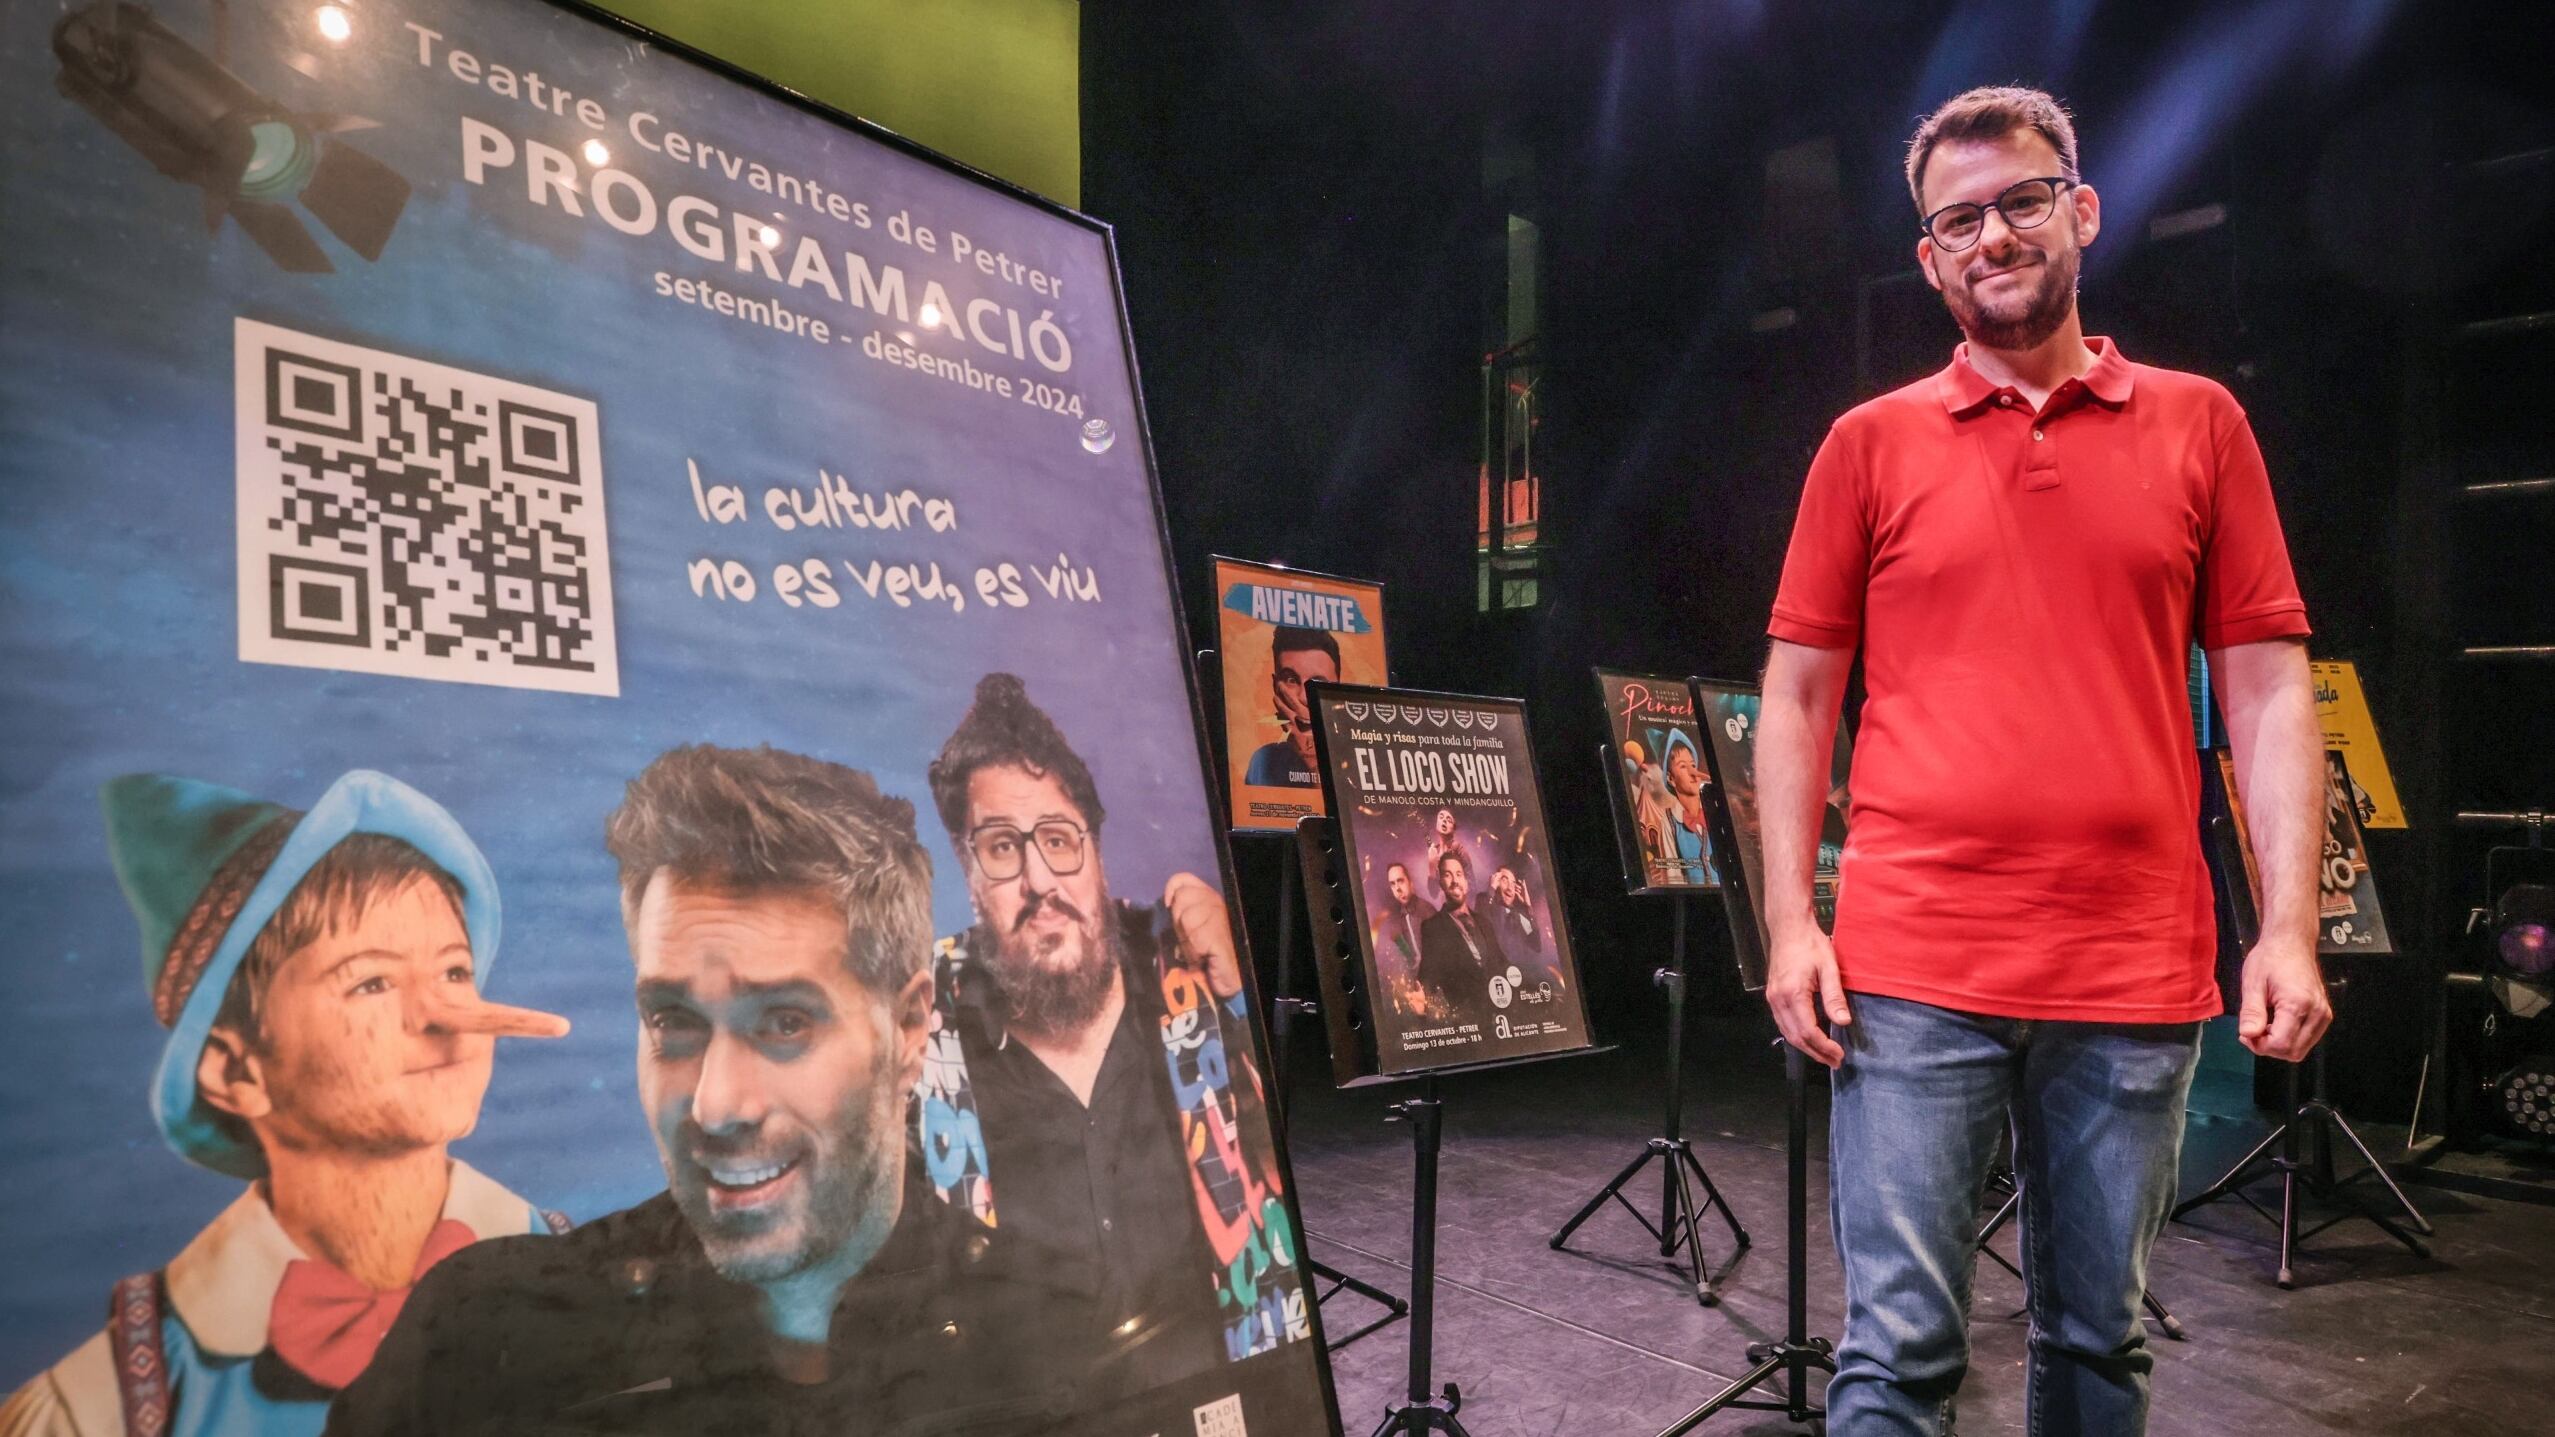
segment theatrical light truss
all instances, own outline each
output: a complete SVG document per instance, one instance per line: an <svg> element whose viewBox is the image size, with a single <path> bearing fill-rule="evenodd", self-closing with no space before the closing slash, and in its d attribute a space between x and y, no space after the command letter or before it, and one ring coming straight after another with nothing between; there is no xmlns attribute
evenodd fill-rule
<svg viewBox="0 0 2555 1437"><path fill-rule="evenodd" d="M329 273L336 268L294 209L296 204L367 261L378 259L408 200L410 184L390 167L335 137L377 124L353 115L298 112L262 95L220 63L161 24L147 7L115 0L100 1L64 15L53 31L52 46L61 66L56 86L166 176L200 190L208 230L231 218L279 268L296 273Z"/></svg>

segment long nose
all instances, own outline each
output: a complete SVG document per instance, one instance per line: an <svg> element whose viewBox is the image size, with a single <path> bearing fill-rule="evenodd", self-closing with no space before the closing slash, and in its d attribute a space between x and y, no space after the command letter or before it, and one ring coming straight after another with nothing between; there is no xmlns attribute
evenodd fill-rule
<svg viewBox="0 0 2555 1437"><path fill-rule="evenodd" d="M410 1007L411 1019L418 1031L454 1034L483 1034L494 1037L556 1038L566 1035L572 1026L567 1018L538 1010L489 1002L463 984L429 984Z"/></svg>
<svg viewBox="0 0 2555 1437"><path fill-rule="evenodd" d="M721 1030L712 1034L704 1051L692 1097L691 1115L694 1124L707 1133L725 1135L752 1128L764 1118L768 1104L760 1079L760 1059L749 1042Z"/></svg>

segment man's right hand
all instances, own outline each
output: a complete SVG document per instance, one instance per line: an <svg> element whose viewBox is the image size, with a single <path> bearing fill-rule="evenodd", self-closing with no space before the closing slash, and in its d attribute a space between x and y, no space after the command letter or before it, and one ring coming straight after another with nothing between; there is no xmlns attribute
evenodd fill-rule
<svg viewBox="0 0 2555 1437"><path fill-rule="evenodd" d="M1769 953L1765 997L1784 1038L1811 1059L1832 1069L1840 1065L1845 1051L1819 1026L1822 1008L1828 1021L1841 1026L1852 1022L1831 940L1813 922L1774 936Z"/></svg>

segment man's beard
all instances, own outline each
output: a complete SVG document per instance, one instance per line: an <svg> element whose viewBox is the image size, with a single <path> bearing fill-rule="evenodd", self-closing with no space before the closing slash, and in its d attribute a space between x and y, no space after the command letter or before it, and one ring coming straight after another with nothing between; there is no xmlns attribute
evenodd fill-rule
<svg viewBox="0 0 2555 1437"><path fill-rule="evenodd" d="M1984 306L1978 299L1966 272L1958 285L1945 285L1946 304L1970 342L1985 348L2010 351L2030 350L2052 337L2072 312L2079 271L2079 249L2071 245L2057 250L2024 249L2022 254L2038 256L2038 262L2020 272L2028 277L2036 270L2038 282L2019 295L2008 295Z"/></svg>
<svg viewBox="0 0 2555 1437"><path fill-rule="evenodd" d="M1040 1036L1059 1036L1080 1031L1096 1021L1106 1007L1118 968L1118 947L1114 926L1104 921L1111 907L1104 891L1099 901L1099 916L1081 914L1070 902L1053 893L1038 898L1017 913L1011 931L996 935L996 970L1005 998L1007 1025L1013 1029ZM1065 967L1044 961L1047 955L1023 929L1044 905L1054 905L1075 923L1083 948L1080 961Z"/></svg>

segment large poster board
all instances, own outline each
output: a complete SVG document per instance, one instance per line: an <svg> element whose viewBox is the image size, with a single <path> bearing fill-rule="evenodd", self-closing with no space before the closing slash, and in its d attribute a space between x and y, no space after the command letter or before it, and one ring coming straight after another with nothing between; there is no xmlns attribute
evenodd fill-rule
<svg viewBox="0 0 2555 1437"><path fill-rule="evenodd" d="M1378 1072L1394 1074L1554 1053L1590 1045L1586 1016L1522 704L1516 700L1322 684L1312 691L1322 770L1340 834L1351 907L1347 920L1371 1014Z"/></svg>
<svg viewBox="0 0 2555 1437"><path fill-rule="evenodd" d="M1746 908L1760 941L1737 945L1744 986L1753 992L1765 985L1764 864L1756 796L1755 743L1761 706L1760 692L1753 686L1697 678L1691 681L1697 719L1706 735L1713 787L1728 813L1730 839L1746 889ZM1813 907L1822 929L1833 930L1850 801L1851 748L1846 726L1839 721L1813 879Z"/></svg>
<svg viewBox="0 0 2555 1437"><path fill-rule="evenodd" d="M179 1433L383 1431L1336 1432L1282 1155L1261 1104L1262 1052L1107 230L584 11L519 0L374 0L348 7L233 3L12 7L0 23L0 687L0 862L23 1026L3 1055L11 1223L0 1239L0 1428L104 1432L157 1403ZM1082 1091L1057 1079L1075 1045L1108 1057Z"/></svg>
<svg viewBox="0 0 2555 1437"><path fill-rule="evenodd" d="M1598 667L1595 671L1609 735L1605 777L1627 892L1639 895L1718 889L1722 880L1711 843L1704 792L1712 783L1702 735L1695 721L1692 694L1682 679Z"/></svg>
<svg viewBox="0 0 2555 1437"><path fill-rule="evenodd" d="M1229 824L1236 832L1292 832L1299 818L1324 811L1307 686L1317 683L1389 684L1382 585L1216 556L1212 561L1218 628Z"/></svg>

